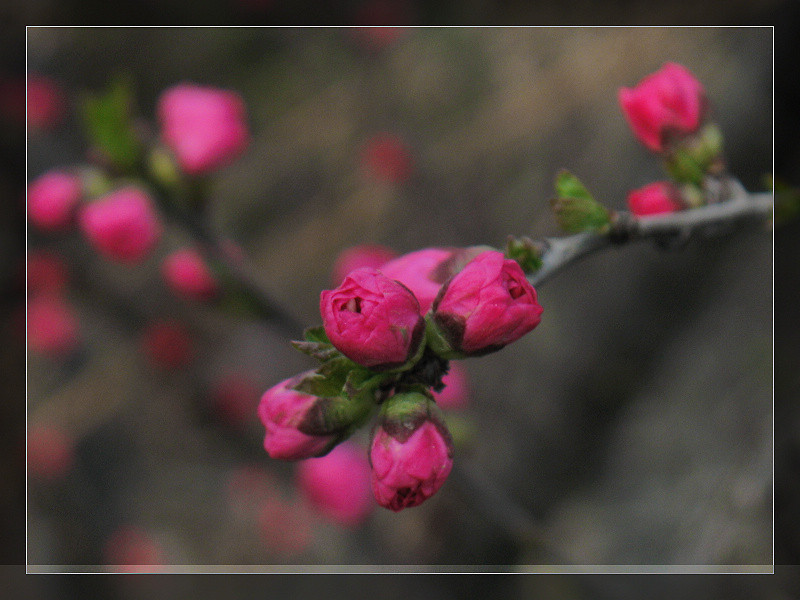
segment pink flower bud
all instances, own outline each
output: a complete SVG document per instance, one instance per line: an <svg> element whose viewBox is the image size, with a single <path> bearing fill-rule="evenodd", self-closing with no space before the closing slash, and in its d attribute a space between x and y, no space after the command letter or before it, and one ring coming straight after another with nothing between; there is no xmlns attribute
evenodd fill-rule
<svg viewBox="0 0 800 600"><path fill-rule="evenodd" d="M383 274L390 278L401 282L413 292L420 304L420 312L425 315L436 297L442 285L452 273L444 274L439 267L447 262L456 250L455 248L427 248L400 256L384 264L380 269Z"/></svg>
<svg viewBox="0 0 800 600"><path fill-rule="evenodd" d="M65 300L58 296L47 294L29 299L27 310L28 332L28 344L31 350L37 353L54 358L61 358L73 352L80 342L78 321L72 309Z"/></svg>
<svg viewBox="0 0 800 600"><path fill-rule="evenodd" d="M340 444L324 457L308 459L298 465L297 475L299 487L308 500L326 516L336 522L346 526L357 526L365 520L374 506L370 483L371 471L366 452L353 442L346 441Z"/></svg>
<svg viewBox="0 0 800 600"><path fill-rule="evenodd" d="M707 103L704 89L698 80L683 66L673 63L665 63L661 70L646 76L635 88L621 88L618 95L621 108L635 135L646 147L655 152L662 152L668 149L670 143L698 130L706 113Z"/></svg>
<svg viewBox="0 0 800 600"><path fill-rule="evenodd" d="M62 122L66 114L66 102L60 85L54 80L46 76L35 74L29 74L27 78L27 120L31 128L44 130L53 128Z"/></svg>
<svg viewBox="0 0 800 600"><path fill-rule="evenodd" d="M516 340L536 327L541 319L542 307L538 304L536 291L527 280L523 271L516 261L507 258L499 251L486 251L472 260L443 286L432 307L432 320L455 353L475 356L495 351Z"/></svg>
<svg viewBox="0 0 800 600"><path fill-rule="evenodd" d="M402 183L409 178L413 170L413 160L405 143L396 135L385 132L373 136L365 145L362 154L362 162L369 172L377 179L393 183Z"/></svg>
<svg viewBox="0 0 800 600"><path fill-rule="evenodd" d="M631 212L637 216L643 216L672 213L684 208L679 190L669 182L663 181L649 184L641 188L629 192L627 200Z"/></svg>
<svg viewBox="0 0 800 600"><path fill-rule="evenodd" d="M84 206L79 214L79 223L84 233L97 250L112 259L127 263L141 262L157 243L162 231L162 226L151 198L142 190L132 186L119 189Z"/></svg>
<svg viewBox="0 0 800 600"><path fill-rule="evenodd" d="M448 410L464 409L469 403L470 395L469 381L464 367L458 362L450 361L448 373L442 378L445 388L440 392L433 392L434 399L439 407Z"/></svg>
<svg viewBox="0 0 800 600"><path fill-rule="evenodd" d="M28 432L27 441L27 461L28 473L32 476L42 480L52 481L60 479L66 476L73 466L75 458L75 444L72 436L58 426L46 424L33 425Z"/></svg>
<svg viewBox="0 0 800 600"><path fill-rule="evenodd" d="M168 286L178 294L188 298L200 300L207 300L215 296L218 290L218 284L199 252L189 247L176 251L167 256L162 265L162 274Z"/></svg>
<svg viewBox="0 0 800 600"><path fill-rule="evenodd" d="M213 384L211 391L211 408L217 417L231 426L241 426L248 423L258 405L260 392L248 375L244 373L228 373Z"/></svg>
<svg viewBox="0 0 800 600"><path fill-rule="evenodd" d="M143 351L153 365L166 370L177 370L185 367L191 362L194 353L190 336L186 328L179 322L168 320L160 320L149 323L142 335L141 342Z"/></svg>
<svg viewBox="0 0 800 600"><path fill-rule="evenodd" d="M106 564L113 567L116 571L127 572L150 571L156 566L161 566L165 564L166 554L162 545L152 534L136 526L126 524L116 529L103 545L103 553Z"/></svg>
<svg viewBox="0 0 800 600"><path fill-rule="evenodd" d="M187 83L182 83L166 90L159 99L157 112L162 126L162 139L174 153L179 164L185 172L193 175L204 174L227 165L243 152L250 140L246 122L245 106L240 96L235 92Z"/></svg>
<svg viewBox="0 0 800 600"><path fill-rule="evenodd" d="M31 222L44 231L62 231L68 228L73 222L74 214L82 195L82 185L79 177L60 171L51 171L39 177L28 186L28 212Z"/></svg>
<svg viewBox="0 0 800 600"><path fill-rule="evenodd" d="M364 244L349 248L340 253L335 262L332 271L332 282L334 286L340 285L346 276L352 271L358 268L368 267L377 269L391 260L396 257L396 253L390 249L380 245L374 244Z"/></svg>
<svg viewBox="0 0 800 600"><path fill-rule="evenodd" d="M68 281L67 267L63 261L57 254L44 250L37 250L29 253L27 257L27 287L29 295L50 294L60 294L65 288Z"/></svg>
<svg viewBox="0 0 800 600"><path fill-rule="evenodd" d="M295 558L307 551L314 541L314 534L307 510L301 504L284 500L276 496L265 498L261 503L257 518L257 524L262 541L269 552L284 559Z"/></svg>
<svg viewBox="0 0 800 600"><path fill-rule="evenodd" d="M412 292L405 286L374 269L362 268L351 272L339 287L333 290L326 290L321 293L320 310L326 334L334 346L350 359L363 366L379 369L399 367L411 358L418 350L424 334L425 325L419 311L419 303Z"/></svg>
<svg viewBox="0 0 800 600"><path fill-rule="evenodd" d="M302 393L293 389L308 373L303 373L279 383L266 391L261 398L258 408L258 414L266 430L264 441L264 448L273 459L293 460L304 459L323 455L328 452L339 439L339 433L327 433L319 434L313 426L319 421L318 411L324 406L324 398Z"/></svg>
<svg viewBox="0 0 800 600"><path fill-rule="evenodd" d="M370 461L372 468L372 488L374 496L380 505L397 512L405 508L417 506L435 494L443 484L452 469L453 449L452 439L433 402L421 394L409 393L395 396L386 402L371 442Z"/></svg>

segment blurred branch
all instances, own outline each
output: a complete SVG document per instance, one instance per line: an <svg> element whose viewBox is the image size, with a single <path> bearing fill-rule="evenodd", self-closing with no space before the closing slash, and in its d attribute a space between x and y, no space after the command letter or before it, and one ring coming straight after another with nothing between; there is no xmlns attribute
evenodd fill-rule
<svg viewBox="0 0 800 600"><path fill-rule="evenodd" d="M222 240L208 226L203 216L191 213L184 216L183 222L187 229L200 244L207 256L226 270L228 276L236 282L238 293L246 295L250 304L260 316L294 339L301 335L306 326L301 323L285 309L272 299L255 276L246 256L243 252L241 256L233 256Z"/></svg>
<svg viewBox="0 0 800 600"><path fill-rule="evenodd" d="M537 286L579 259L603 249L636 241L650 240L667 247L683 243L691 237L700 233L715 235L728 232L734 225L756 222L763 222L771 216L773 209L773 192L750 194L737 185L733 196L726 201L668 214L638 218L627 212L618 212L612 223L611 230L606 234L595 231L587 231L561 238L545 238L540 244L542 266L528 277L533 286Z"/></svg>

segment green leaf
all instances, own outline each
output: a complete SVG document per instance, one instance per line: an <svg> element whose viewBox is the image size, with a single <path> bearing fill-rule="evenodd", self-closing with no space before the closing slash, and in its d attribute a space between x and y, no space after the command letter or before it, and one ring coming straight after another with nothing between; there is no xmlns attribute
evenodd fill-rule
<svg viewBox="0 0 800 600"><path fill-rule="evenodd" d="M555 186L557 197L551 200L551 205L556 219L562 229L569 233L576 233L589 230L604 231L610 226L611 216L609 212L603 205L596 201L580 180L568 171L563 170L557 175Z"/></svg>
<svg viewBox="0 0 800 600"><path fill-rule="evenodd" d="M313 342L325 343L330 344L330 341L325 331L324 326L319 326L307 328L304 332L304 338L306 341Z"/></svg>
<svg viewBox="0 0 800 600"><path fill-rule="evenodd" d="M344 382L344 378L335 376L328 376L318 372L314 372L301 380L293 389L311 395L323 397L336 397L341 395Z"/></svg>
<svg viewBox="0 0 800 600"><path fill-rule="evenodd" d="M542 265L541 253L535 242L529 238L524 236L519 238L513 236L509 236L507 241L505 253L506 257L516 261L527 274L537 271Z"/></svg>
<svg viewBox="0 0 800 600"><path fill-rule="evenodd" d="M665 169L673 180L682 183L689 183L698 186L702 186L703 181L705 174L705 166L696 159L687 149L679 148L665 160Z"/></svg>
<svg viewBox="0 0 800 600"><path fill-rule="evenodd" d="M322 326L307 328L304 333L305 341L291 341L292 346L303 353L313 357L322 362L328 361L337 357L341 357L341 353L331 344Z"/></svg>
<svg viewBox="0 0 800 600"><path fill-rule="evenodd" d="M84 123L90 142L106 155L114 165L127 172L132 171L140 159L142 150L141 145L135 134L131 117L132 92L129 77L117 77L111 81L107 90L99 94L87 94L83 101L82 112Z"/></svg>
<svg viewBox="0 0 800 600"><path fill-rule="evenodd" d="M578 178L566 169L562 169L557 175L555 185L556 193L558 198L574 198L578 199L595 200L591 194Z"/></svg>
<svg viewBox="0 0 800 600"><path fill-rule="evenodd" d="M348 374L343 388L348 397L354 397L365 392L370 393L392 375L381 373L376 373L365 368L352 368Z"/></svg>

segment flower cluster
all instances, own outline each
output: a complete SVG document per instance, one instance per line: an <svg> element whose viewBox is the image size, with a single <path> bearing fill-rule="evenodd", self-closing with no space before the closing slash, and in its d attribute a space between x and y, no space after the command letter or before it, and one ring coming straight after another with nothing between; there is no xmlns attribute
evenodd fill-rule
<svg viewBox="0 0 800 600"><path fill-rule="evenodd" d="M661 157L671 179L652 183L630 192L628 198L629 209L636 216L666 214L705 203L708 196L705 189L708 176L720 175L724 168L722 157L722 138L718 127L710 118L709 103L703 86L688 69L681 65L667 62L660 70L645 77L634 88L620 88L618 97L621 109L635 136L647 149Z"/></svg>
<svg viewBox="0 0 800 600"><path fill-rule="evenodd" d="M92 145L86 164L58 167L39 174L29 182L27 190L27 211L30 224L40 233L51 236L77 231L99 255L112 262L129 266L140 265L155 254L167 228L163 213L184 210L188 199L206 175L227 165L244 151L249 139L243 102L236 92L182 82L165 90L159 99L157 113L161 130L158 138L140 139L140 131L127 111L127 89L113 87L107 95L89 98L83 106ZM28 255L28 281L31 291L27 304L27 338L30 349L51 358L67 358L80 346L79 321L57 281L67 279L64 268L34 251ZM164 256L161 270L165 284L179 296L204 301L219 299L222 285L216 274L195 248L183 248ZM189 352L183 338L170 329L156 328L143 345L156 363L177 369L188 361ZM44 78L28 78L28 111L32 127L44 126L54 98ZM235 247L222 249L235 260Z"/></svg>
<svg viewBox="0 0 800 600"><path fill-rule="evenodd" d="M394 511L421 504L441 487L452 468L453 442L438 402L451 361L494 352L519 339L539 324L542 312L535 292L519 263L488 247L465 248L429 248L397 257L379 265L360 267L348 273L336 288L323 291L319 299L323 326L306 331L306 340L294 343L298 349L321 361L320 367L281 382L264 393L258 411L266 430L264 446L270 457L292 460L323 456L362 426L377 408L378 417L372 431L369 454L372 471L371 490L379 504Z"/></svg>
<svg viewBox="0 0 800 600"><path fill-rule="evenodd" d="M226 166L243 153L249 141L244 104L239 95L231 91L181 82L165 90L159 98L157 112L160 128L159 141L148 148L140 138L129 114L116 112L124 105L118 99L126 90L112 89L106 97L93 98L85 107L90 131L97 131L90 157L97 164L51 170L36 177L28 186L28 215L31 223L43 233L66 233L76 224L88 242L107 259L129 265L138 264L150 257L163 236L164 225L160 209L171 202L185 201L196 187L198 179ZM189 251L169 257L163 268L166 282L177 292L190 297L208 299L216 294L216 283L198 256ZM113 112L118 125L112 129L107 122Z"/></svg>

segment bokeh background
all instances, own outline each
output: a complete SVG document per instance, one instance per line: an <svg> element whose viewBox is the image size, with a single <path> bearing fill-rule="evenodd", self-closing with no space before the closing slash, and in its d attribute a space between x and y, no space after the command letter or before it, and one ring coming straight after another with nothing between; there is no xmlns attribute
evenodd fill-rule
<svg viewBox="0 0 800 600"><path fill-rule="evenodd" d="M736 570L773 563L775 550L789 557L796 548L792 527L773 530L773 511L792 501L792 489L773 499L773 443L797 456L796 429L773 437L775 389L797 390L796 368L775 382L772 371L784 366L773 353L773 249L786 229L741 231L667 251L643 244L588 258L541 287L544 321L530 336L494 355L464 362L472 385L468 409L451 417L464 434L456 459L459 469L437 495L423 506L396 514L377 508L360 528L344 528L315 513L295 488L295 467L267 458L254 408L260 391L312 364L289 347L289 332L261 320L217 312L176 298L159 281L159 259L189 238L175 226L152 259L133 270L97 258L78 234L54 237L28 230L29 246L58 252L70 266L69 298L79 313L84 349L69 362L27 354L28 418L57 423L75 442L69 469L53 479L27 481L27 563L55 570L104 570L110 539L124 527L134 527L165 563L203 570L321 570L546 571L550 565L710 565ZM750 190L760 189L773 164L773 30L761 28L419 28L376 37L344 28L37 28L27 30L28 69L50 77L65 89L68 111L59 127L28 139L28 180L54 166L84 162L87 150L76 111L83 92L102 90L117 73L132 77L142 127L152 126L157 98L164 89L182 80L235 89L245 98L253 140L246 154L214 180L211 212L215 231L244 248L264 289L300 323L318 324L318 291L327 287L337 253L368 241L403 252L434 245L503 244L507 235L558 236L548 203L556 170L569 167L605 204L622 210L626 191L662 177L658 165L632 138L618 108L615 93L670 60L685 64L704 83L725 137L729 168ZM192 358L182 370L159 369L142 351L141 336L148 323L164 317L183 322L192 337ZM231 372L253 383L252 418L230 420L212 401L213 384ZM364 158L371 139L389 133L403 148L401 175L382 172ZM275 496L293 507L299 543L281 544L287 533L264 527L257 511ZM615 593L580 581L546 584L575 598ZM539 590L539 579L485 584L487 592ZM439 584L420 588L423 596L451 589ZM784 169L791 180L797 153ZM244 472L247 487L230 486Z"/></svg>

